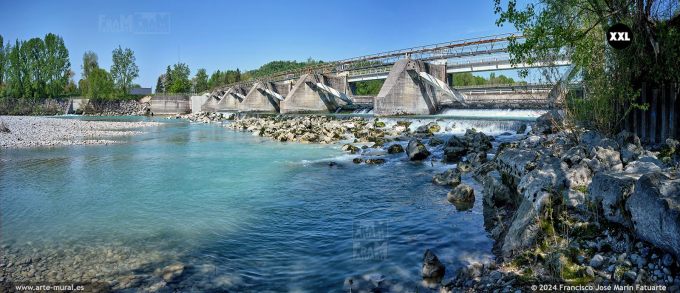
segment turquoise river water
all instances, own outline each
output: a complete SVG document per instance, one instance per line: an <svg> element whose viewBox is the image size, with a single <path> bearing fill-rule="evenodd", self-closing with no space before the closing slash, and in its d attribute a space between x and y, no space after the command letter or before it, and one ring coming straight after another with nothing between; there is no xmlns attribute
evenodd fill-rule
<svg viewBox="0 0 680 293"><path fill-rule="evenodd" d="M145 129L146 133L121 139L126 143L111 145L2 150L0 169L0 244L19 253L26 247L33 247L32 252L52 250L61 252L56 257L74 257L63 252L93 251L123 248L129 253L117 261L139 264L132 272L126 270L110 271L111 276L146 273L173 262L182 262L187 268L177 283L188 291L228 290L232 291L343 292L343 283L348 277L378 274L405 284L418 284L424 249L433 249L447 267L447 277L451 277L454 269L471 262L492 258L492 242L483 226L480 186L466 175L464 181L476 188L477 198L472 210L459 211L446 201L447 188L431 184L432 176L448 167L441 164L409 162L404 154L392 156L384 165L356 165L340 149L341 144L329 145L282 143L213 125L195 124L178 120L161 120L162 126ZM330 167L328 161L339 162L337 166ZM108 118L113 119L145 119L141 118ZM505 123L509 130L515 126Z"/></svg>

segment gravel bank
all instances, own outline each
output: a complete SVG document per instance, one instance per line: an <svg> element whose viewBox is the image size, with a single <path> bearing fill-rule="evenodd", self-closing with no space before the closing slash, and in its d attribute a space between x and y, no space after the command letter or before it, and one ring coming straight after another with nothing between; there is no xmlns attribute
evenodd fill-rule
<svg viewBox="0 0 680 293"><path fill-rule="evenodd" d="M46 146L81 145L86 144L107 144L116 143L115 137L141 134L140 128L155 126L161 124L156 122L115 122L93 121L85 121L74 119L64 119L48 117L13 116L0 116L0 124L3 124L10 132L0 131L0 147L5 148L16 148Z"/></svg>

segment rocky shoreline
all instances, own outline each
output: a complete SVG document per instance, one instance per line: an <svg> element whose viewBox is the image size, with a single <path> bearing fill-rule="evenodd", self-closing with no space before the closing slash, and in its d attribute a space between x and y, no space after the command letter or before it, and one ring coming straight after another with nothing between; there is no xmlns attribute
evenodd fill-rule
<svg viewBox="0 0 680 293"><path fill-rule="evenodd" d="M445 140L438 135L442 127L435 122L412 129L407 121L398 121L389 125L378 119L368 120L358 117L338 119L322 116L293 116L239 117L210 113L201 113L181 116L192 121L207 123L234 120L225 127L280 141L307 143L333 143L350 140L341 149L357 156L353 163L378 164L384 162L383 156L404 153L411 161L436 160L456 165L447 171L434 176L432 183L452 187L446 198L459 210L464 210L474 203L474 190L460 181L461 174L471 172L484 187L483 196L485 227L495 241L496 261L489 263L472 263L456 272L453 279L446 280L434 252L426 250L422 272L428 288L445 292L476 291L507 292L531 289L531 285L580 286L580 290L615 288L631 288L678 292L680 287L680 226L680 186L678 142L671 139L658 151L647 151L633 133L623 132L611 138L583 129L565 127L559 112L553 111L539 118L531 131L516 141L500 144L493 155L492 144L495 138L470 128L461 136L452 136ZM356 279L345 285L357 290L387 289L389 281L365 282ZM430 156L434 149L443 150L441 157ZM544 289L561 290L558 286Z"/></svg>
<svg viewBox="0 0 680 293"><path fill-rule="evenodd" d="M49 117L15 116L0 116L0 147L7 148L46 147L72 145L97 145L118 143L116 137L135 135L142 133L140 128L158 126L158 122L120 122L86 121L75 119L64 119Z"/></svg>

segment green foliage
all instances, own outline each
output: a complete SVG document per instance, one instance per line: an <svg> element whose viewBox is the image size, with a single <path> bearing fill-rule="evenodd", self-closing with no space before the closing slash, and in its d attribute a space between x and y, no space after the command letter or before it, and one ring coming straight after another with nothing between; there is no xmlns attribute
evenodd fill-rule
<svg viewBox="0 0 680 293"><path fill-rule="evenodd" d="M212 73L208 81L208 88L212 88L241 81L242 77L240 70L236 69L237 70L232 70L222 71L218 70Z"/></svg>
<svg viewBox="0 0 680 293"><path fill-rule="evenodd" d="M370 80L368 81L362 81L354 83L355 87L355 94L358 95L367 95L374 96L378 95L379 92L381 88L384 83L384 80Z"/></svg>
<svg viewBox="0 0 680 293"><path fill-rule="evenodd" d="M94 68L89 72L88 83L88 88L87 97L94 100L101 100L112 99L114 96L114 82L112 76L106 70L99 68Z"/></svg>
<svg viewBox="0 0 680 293"><path fill-rule="evenodd" d="M273 61L263 65L260 68L242 73L239 69L222 71L218 70L212 73L208 81L208 88L213 89L217 87L245 80L271 75L282 72L292 70L323 64L323 61L318 61L311 58L303 62L293 61Z"/></svg>
<svg viewBox="0 0 680 293"><path fill-rule="evenodd" d="M4 94L12 97L37 99L58 97L64 94L70 75L70 66L69 55L62 38L50 33L45 36L44 40L39 38L33 38L27 41L16 40L14 46L3 46L0 61L4 75L2 82L4 89Z"/></svg>
<svg viewBox="0 0 680 293"><path fill-rule="evenodd" d="M190 75L190 70L188 66L184 63L178 63L173 66L172 70L168 73L168 85L167 92L174 93L187 93L191 91L191 82L189 77Z"/></svg>
<svg viewBox="0 0 680 293"><path fill-rule="evenodd" d="M505 6L499 0L495 0L495 12L499 14L498 25L509 23L522 33L525 39L512 39L508 48L513 63L532 63L555 60L564 55L568 55L576 70L582 72L584 91L582 96L568 95L566 104L567 116L576 122L608 134L618 131L624 118L632 109L645 107L635 103L642 84L657 85L680 81L680 61L678 49L680 45L678 6L674 1L641 0L621 1L583 0L542 0L528 4L523 8L518 7L517 0L509 0ZM616 50L608 46L604 38L609 25L620 22L626 24L633 30L632 45L625 50ZM552 81L557 83L558 71L554 70L545 76Z"/></svg>
<svg viewBox="0 0 680 293"><path fill-rule="evenodd" d="M44 72L45 70L45 77L47 97L52 98L60 96L68 92L67 86L72 85L72 72L70 69L69 53L62 38L56 35L50 33L45 36L46 58Z"/></svg>
<svg viewBox="0 0 680 293"><path fill-rule="evenodd" d="M138 77L139 69L135 62L136 60L134 53L131 49L127 48L123 49L120 46L112 51L112 59L113 63L110 70L110 73L115 85L115 88L119 96L127 96L132 85L133 80Z"/></svg>
<svg viewBox="0 0 680 293"><path fill-rule="evenodd" d="M468 73L458 73L452 75L452 86L470 86L483 85L506 84L516 84L515 80L504 75L495 76L495 73L490 73L489 79L479 76L475 76L471 73L467 72Z"/></svg>
<svg viewBox="0 0 680 293"><path fill-rule="evenodd" d="M194 91L198 93L202 92L208 89L208 76L206 70L203 68L199 69L198 70L193 81L194 87Z"/></svg>
<svg viewBox="0 0 680 293"><path fill-rule="evenodd" d="M0 34L0 95L2 94L4 85L4 79L6 68L6 60L7 62L5 46L3 37Z"/></svg>
<svg viewBox="0 0 680 293"><path fill-rule="evenodd" d="M96 68L99 68L98 63L98 58L97 54L91 51L87 51L83 54L82 71L82 76L83 80L88 78L91 71Z"/></svg>

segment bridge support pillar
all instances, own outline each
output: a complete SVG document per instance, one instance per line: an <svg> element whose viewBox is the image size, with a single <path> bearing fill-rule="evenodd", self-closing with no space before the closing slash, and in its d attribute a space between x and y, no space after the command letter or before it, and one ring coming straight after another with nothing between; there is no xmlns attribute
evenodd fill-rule
<svg viewBox="0 0 680 293"><path fill-rule="evenodd" d="M436 87L429 83L425 82L419 73L424 72L440 80L446 81L446 65L432 64L417 60L403 59L394 64L374 103L374 113L381 116L414 114L419 115L427 115L437 113L440 101L444 98L444 93L438 92Z"/></svg>
<svg viewBox="0 0 680 293"><path fill-rule="evenodd" d="M270 82L264 82L260 83L258 82L253 85L243 100L239 105L239 111L248 112L279 112L280 106L279 107L280 101L279 97L283 97L282 93L277 92L277 84ZM284 88L282 85L280 88ZM287 94L286 90L285 94Z"/></svg>
<svg viewBox="0 0 680 293"><path fill-rule="evenodd" d="M348 86L346 76L337 76L317 74L304 74L296 82L287 96L285 100L281 101L280 106L281 113L295 113L334 112L343 105L348 103L346 96Z"/></svg>

